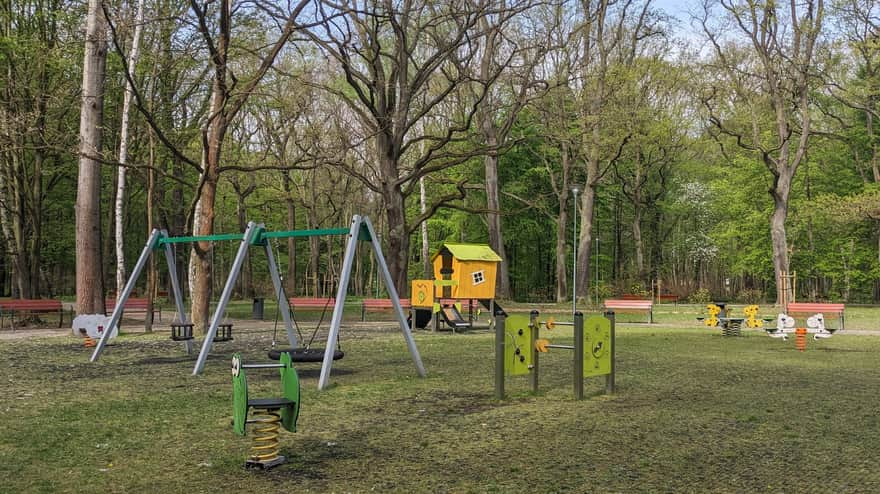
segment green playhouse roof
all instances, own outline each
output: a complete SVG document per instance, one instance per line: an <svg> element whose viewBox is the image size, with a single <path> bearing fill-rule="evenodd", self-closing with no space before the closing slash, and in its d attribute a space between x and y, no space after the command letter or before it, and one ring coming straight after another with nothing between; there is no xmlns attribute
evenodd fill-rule
<svg viewBox="0 0 880 494"><path fill-rule="evenodd" d="M456 259L463 261L478 261L501 262L501 258L489 245L483 244L463 244L445 243L432 258L432 261L443 252L444 249L449 251Z"/></svg>

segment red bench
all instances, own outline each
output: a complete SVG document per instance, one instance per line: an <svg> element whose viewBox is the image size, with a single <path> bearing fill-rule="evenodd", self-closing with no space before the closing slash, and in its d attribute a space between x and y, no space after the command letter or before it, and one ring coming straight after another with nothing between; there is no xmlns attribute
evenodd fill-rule
<svg viewBox="0 0 880 494"><path fill-rule="evenodd" d="M145 298L127 298L123 308L123 314L142 313L146 315L148 308L149 301ZM107 299L105 302L105 315L111 315L116 307L116 299ZM161 307L157 304L154 303L153 310L154 318L158 312L158 320L161 321Z"/></svg>
<svg viewBox="0 0 880 494"><path fill-rule="evenodd" d="M648 316L648 322L653 324L653 301L649 300L632 300L608 299L603 302L604 308L618 312L647 312Z"/></svg>
<svg viewBox="0 0 880 494"><path fill-rule="evenodd" d="M658 303L668 302L677 303L679 299L679 295L667 294L660 294L662 295L658 295Z"/></svg>
<svg viewBox="0 0 880 494"><path fill-rule="evenodd" d="M322 309L327 308L332 310L335 305L335 298L319 298L297 297L293 297L288 300L289 304L293 310L300 309Z"/></svg>
<svg viewBox="0 0 880 494"><path fill-rule="evenodd" d="M15 330L15 322L16 316L20 317L29 315L51 313L57 313L59 316L59 329L63 324L63 307L60 300L42 299L13 299L0 301L0 327L2 327L2 317L9 315L11 323L11 329Z"/></svg>
<svg viewBox="0 0 880 494"><path fill-rule="evenodd" d="M828 319L829 315L833 318L838 318L840 321L840 329L843 330L845 326L844 321L844 313L845 305L841 303L836 303L791 302L787 306L785 311L787 315L797 314L808 315L812 315L818 313L822 313L824 318Z"/></svg>
<svg viewBox="0 0 880 494"><path fill-rule="evenodd" d="M363 299L362 304L362 321L366 321L365 316L368 310L393 310L393 305L391 299ZM402 309L407 310L411 308L411 301L408 299L400 299L400 302Z"/></svg>

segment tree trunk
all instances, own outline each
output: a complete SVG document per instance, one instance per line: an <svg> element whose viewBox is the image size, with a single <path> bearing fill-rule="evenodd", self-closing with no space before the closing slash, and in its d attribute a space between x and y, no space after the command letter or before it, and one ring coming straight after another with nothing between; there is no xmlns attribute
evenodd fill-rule
<svg viewBox="0 0 880 494"><path fill-rule="evenodd" d="M193 242L192 265L193 269L192 292L192 321L197 329L202 333L207 330L210 315L210 301L212 297L213 275L212 257L213 243L208 241ZM216 169L206 175L206 179L200 195L201 210L197 220L198 224L193 227L197 235L209 235L213 233L215 213L214 208L216 193L217 176ZM208 154L213 154L215 159L219 159L219 147ZM205 168L210 169L210 165Z"/></svg>
<svg viewBox="0 0 880 494"><path fill-rule="evenodd" d="M559 211L557 221L555 251L556 297L556 303L567 301L570 294L570 288L568 287L567 272L569 264L567 260L567 241L568 207L567 202L568 194L565 187L559 197Z"/></svg>
<svg viewBox="0 0 880 494"><path fill-rule="evenodd" d="M485 175L485 188L487 196L487 218L490 247L501 257L502 261L498 263L496 285L496 296L500 298L509 298L509 265L505 251L501 223L498 175L498 157L495 151L491 151L484 159ZM491 148L497 146L497 141L494 136L494 132L488 133L484 129L484 135L491 135L487 143Z"/></svg>
<svg viewBox="0 0 880 494"><path fill-rule="evenodd" d="M640 204L634 202L634 216L632 225L633 241L635 249L636 264L638 280L643 283L647 281L644 257L644 243L642 237L641 227L642 215L642 209Z"/></svg>
<svg viewBox="0 0 880 494"><path fill-rule="evenodd" d="M421 234L421 253L423 268L423 275L425 279L432 279L434 278L432 265L430 257L430 250L428 232L428 223L426 219L420 226ZM420 211L423 215L427 209L427 205L425 181L425 177L421 176L419 179L420 193Z"/></svg>
<svg viewBox="0 0 880 494"><path fill-rule="evenodd" d="M239 280L239 296L246 299L250 298L254 295L253 284L253 272L251 264L251 259L247 251L241 268ZM237 219L239 230L244 232L247 226L247 213L245 200L246 196L239 194L237 197Z"/></svg>
<svg viewBox="0 0 880 494"><path fill-rule="evenodd" d="M296 248L296 239L292 237L287 238L288 256L288 260L286 274L286 291L289 298L297 295L296 286L296 259L297 255ZM287 211L287 230L296 230L296 207L292 196L291 185L291 180L288 174L284 172L283 177L283 183L285 194L285 200Z"/></svg>
<svg viewBox="0 0 880 494"><path fill-rule="evenodd" d="M567 242L568 236L567 232L568 218L568 199L571 171L571 161L568 141L563 140L561 144L561 161L562 183L558 191L559 211L557 216L555 252L556 302L564 302L571 292L567 277L567 271L569 264L567 260Z"/></svg>
<svg viewBox="0 0 880 494"><path fill-rule="evenodd" d="M117 299L123 290L126 279L126 271L124 253L123 208L125 193L126 167L128 146L130 108L133 91L130 84L126 83L126 87L123 102L120 133L119 162L120 166L118 171L115 206L116 273ZM138 0L134 34L128 62L128 71L132 79L134 78L136 64L139 57L141 33L144 15L144 0Z"/></svg>
<svg viewBox="0 0 880 494"><path fill-rule="evenodd" d="M587 295L590 284L589 276L590 270L590 260L593 235L593 221L596 191L596 183L588 181L587 186L583 192L581 200L580 219L581 229L579 233L579 241L577 261L576 284L576 293L577 297L581 298ZM594 176L598 175L598 165L588 165L588 176L591 176L589 170L595 168Z"/></svg>
<svg viewBox="0 0 880 494"><path fill-rule="evenodd" d="M386 260L393 282L398 293L408 293L408 275L409 241L406 224L406 211L404 197L399 186L394 178L398 176L398 163L392 157L392 146L389 138L380 132L377 141L377 152L381 176L386 178L383 184L383 194L388 232L388 250L386 254Z"/></svg>
<svg viewBox="0 0 880 494"><path fill-rule="evenodd" d="M147 267L147 311L145 317L145 332L152 332L152 328L154 321L153 310L155 306L155 299L157 295L157 283L158 279L157 264L157 256L162 255L159 251L155 251L150 255ZM153 168L155 164L155 140L152 131L149 132L149 161L150 167L148 171L148 181L146 195L146 231L147 235L151 234L154 227L153 213L154 209L155 187L155 174Z"/></svg>
<svg viewBox="0 0 880 494"><path fill-rule="evenodd" d="M104 313L103 285L101 275L101 231L100 208L101 174L100 163L97 159L101 152L103 113L104 79L107 50L106 35L106 23L100 0L89 0L88 7L83 75L80 128L80 149L76 207L76 293L77 311L81 314Z"/></svg>
<svg viewBox="0 0 880 494"><path fill-rule="evenodd" d="M30 285L29 269L25 233L24 229L26 222L24 215L25 206L22 192L24 171L20 159L14 159L13 187L11 193L13 209L12 214L12 233L14 241L15 263L15 283L17 287L19 296L23 298L34 298Z"/></svg>
<svg viewBox="0 0 880 494"><path fill-rule="evenodd" d="M319 288L320 281L319 270L319 259L320 253L319 238L316 236L309 236L309 272L311 276L311 297L320 297ZM307 209L308 213L309 229L317 229L317 214L314 206ZM312 190L314 199L315 190L313 186Z"/></svg>
<svg viewBox="0 0 880 494"><path fill-rule="evenodd" d="M101 266L102 274L102 280L108 280L111 266L102 264L104 259L111 259L115 256L113 255L114 241L114 230L115 212L113 208L107 207L101 212L106 215L106 223L102 223L102 229L105 224L108 227L107 234L101 236L102 240L102 246L101 250L102 262ZM114 186L109 188L109 196L101 201L110 204L115 204L116 200L116 188ZM118 167L110 167L110 183L115 184L117 180L119 169ZM115 287L115 282L110 284Z"/></svg>
<svg viewBox="0 0 880 494"><path fill-rule="evenodd" d="M782 279L783 274L789 274L789 261L786 231L786 222L788 210L788 202L794 169L789 168L781 170L774 187L770 192L774 204L774 208L770 219L771 239L773 262L775 274L777 281L777 307L786 299L786 293L791 293L791 287L788 279Z"/></svg>

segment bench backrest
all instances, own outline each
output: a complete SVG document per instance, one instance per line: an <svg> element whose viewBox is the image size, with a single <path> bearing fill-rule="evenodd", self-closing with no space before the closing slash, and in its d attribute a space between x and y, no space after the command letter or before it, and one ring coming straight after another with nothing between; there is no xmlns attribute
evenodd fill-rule
<svg viewBox="0 0 880 494"><path fill-rule="evenodd" d="M797 313L798 312L819 312L840 313L844 312L845 304L839 303L823 303L801 302L802 303L792 302L787 305L787 312Z"/></svg>
<svg viewBox="0 0 880 494"><path fill-rule="evenodd" d="M365 308L378 308L376 309L392 308L393 306L391 299L363 299L362 303ZM411 303L409 299L400 299L401 307L407 308L411 306Z"/></svg>
<svg viewBox="0 0 880 494"><path fill-rule="evenodd" d="M631 300L609 299L604 301L604 307L611 309L639 309L648 310L652 309L653 302L650 300Z"/></svg>
<svg viewBox="0 0 880 494"><path fill-rule="evenodd" d="M0 301L0 309L7 310L44 310L48 311L61 310L62 304L60 300L42 299L14 299L8 300Z"/></svg>
<svg viewBox="0 0 880 494"><path fill-rule="evenodd" d="M125 300L124 308L129 309L146 309L149 303L148 299L144 298L129 298ZM116 305L116 299L107 299L105 302L105 306L108 310L112 310Z"/></svg>

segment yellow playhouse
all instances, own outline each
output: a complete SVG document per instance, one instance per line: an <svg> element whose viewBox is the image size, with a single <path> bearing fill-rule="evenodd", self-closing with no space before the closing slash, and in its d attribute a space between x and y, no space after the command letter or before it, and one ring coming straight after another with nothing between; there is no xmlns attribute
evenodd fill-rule
<svg viewBox="0 0 880 494"><path fill-rule="evenodd" d="M437 295L443 298L472 299L494 299L495 295L497 264L503 259L486 244L467 244L445 243L432 258L435 279L440 283L435 282L439 289Z"/></svg>
<svg viewBox="0 0 880 494"><path fill-rule="evenodd" d="M436 331L439 323L438 315L454 330L473 327L475 305L471 301L475 299L498 314L507 314L494 302L497 265L503 259L487 245L483 244L467 244L445 243L432 258L434 276L433 280L412 280L411 300L414 311L414 327L423 328L432 320ZM441 299L450 299L467 300L467 320L461 314L462 304L457 303L441 305Z"/></svg>

